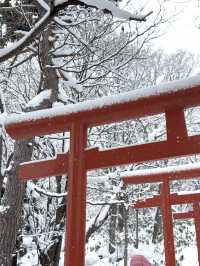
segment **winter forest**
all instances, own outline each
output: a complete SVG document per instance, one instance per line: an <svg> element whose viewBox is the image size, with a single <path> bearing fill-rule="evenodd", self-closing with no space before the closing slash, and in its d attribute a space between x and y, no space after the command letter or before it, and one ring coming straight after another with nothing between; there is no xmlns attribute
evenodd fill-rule
<svg viewBox="0 0 200 266"><path fill-rule="evenodd" d="M19 114L51 108L53 112L65 106L77 106L78 103L137 90L150 89L161 84L189 78L193 76L199 77L200 58L198 54L192 51L180 49L171 53L155 45L163 35L167 33L182 11L182 3L193 4L200 13L199 0L174 1L152 0L147 1L115 0L0 0L0 165L0 266L64 266L66 208L68 201L68 174L23 181L18 180L18 167L20 163L36 160L54 159L59 154L68 152L70 145L70 132L64 132L39 136L15 141L7 133L4 125L11 114ZM133 185L125 185L121 178L137 171L150 172L157 169L168 167L175 167L200 162L200 156L196 155L104 168L87 172L85 266L130 266L132 255L144 255L153 266L165 266L162 211L160 207L144 208L135 208L133 202L160 194L161 186L159 182ZM166 139L166 122L164 113L115 123L88 128L87 148L97 147L101 150L161 141ZM195 227L193 219L173 221L176 262L177 266L198 266L198 262ZM199 106L185 110L185 118L188 132L190 136L200 135L200 113ZM190 180L179 180L171 182L170 188L172 193L200 192L200 179L194 178ZM192 204L179 204L172 207L172 212L186 212L192 209ZM200 28L198 24L199 18L194 18L194 27ZM165 5L171 5L170 10Z"/></svg>

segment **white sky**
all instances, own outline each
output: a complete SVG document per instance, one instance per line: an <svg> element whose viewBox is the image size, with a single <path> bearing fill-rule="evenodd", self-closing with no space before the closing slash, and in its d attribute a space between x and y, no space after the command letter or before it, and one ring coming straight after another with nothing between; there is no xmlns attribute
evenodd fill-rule
<svg viewBox="0 0 200 266"><path fill-rule="evenodd" d="M164 4L167 11L172 14L176 12L179 13L170 23L166 25L165 31L168 32L162 37L155 42L156 46L161 47L167 51L172 52L178 49L185 49L191 52L198 53L200 54L200 26L198 30L198 26L200 25L200 1L196 0L187 0L184 4L184 0L167 0Z"/></svg>
<svg viewBox="0 0 200 266"><path fill-rule="evenodd" d="M164 18L170 18L167 23L163 24L161 32L165 32L164 36L155 39L154 43L157 48L163 48L167 52L173 52L179 49L187 50L191 52L200 54L200 27L197 29L198 23L200 26L200 0L125 0L121 3L128 3L128 9L129 11L140 8L144 8L142 14L145 14L150 11L153 11L153 14L151 18L149 17L146 23L154 17L157 13L161 5Z"/></svg>

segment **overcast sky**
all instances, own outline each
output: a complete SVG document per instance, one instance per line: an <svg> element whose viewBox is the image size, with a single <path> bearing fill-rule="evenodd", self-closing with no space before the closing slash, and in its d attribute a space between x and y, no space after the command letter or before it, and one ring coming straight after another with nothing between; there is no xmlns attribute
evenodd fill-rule
<svg viewBox="0 0 200 266"><path fill-rule="evenodd" d="M148 0L148 8L153 6L160 2L163 7L164 7L166 16L175 15L165 26L164 32L166 33L160 38L155 40L156 47L161 48L170 53L175 51L179 49L183 49L187 50L191 52L200 54L200 26L199 28L200 22L200 0Z"/></svg>
<svg viewBox="0 0 200 266"><path fill-rule="evenodd" d="M129 11L136 9L138 10L138 6L145 8L142 13L148 13L149 11L153 11L152 17L156 15L161 5L165 19L172 16L173 18L169 19L168 22L163 25L161 32L165 32L164 36L159 38L154 41L156 48L162 48L168 52L173 52L179 49L183 49L187 50L191 52L200 54L200 0L123 0L122 4L129 2L128 7Z"/></svg>
<svg viewBox="0 0 200 266"><path fill-rule="evenodd" d="M166 31L167 33L161 38L156 41L156 46L160 46L167 51L172 52L178 49L185 49L192 52L199 53L200 55L200 26L198 30L198 26L200 25L200 1L196 0L188 0L184 2L184 0L167 0L169 1L164 1L164 3L166 10L179 13L172 22L167 25Z"/></svg>

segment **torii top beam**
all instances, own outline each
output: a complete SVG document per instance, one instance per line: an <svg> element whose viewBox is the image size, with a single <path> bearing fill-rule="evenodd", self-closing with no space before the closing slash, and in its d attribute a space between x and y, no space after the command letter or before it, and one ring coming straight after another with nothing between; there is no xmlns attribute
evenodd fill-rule
<svg viewBox="0 0 200 266"><path fill-rule="evenodd" d="M200 163L194 163L192 164L188 164L176 166L171 166L167 167L150 169L133 171L126 173L125 172L126 176L122 176L123 182L126 184L134 184L151 183L162 182L166 180L170 181L182 179L192 179L200 177Z"/></svg>
<svg viewBox="0 0 200 266"><path fill-rule="evenodd" d="M187 79L166 83L154 87L141 90L136 90L115 96L109 96L96 100L92 100L77 104L59 108L55 108L37 111L29 113L12 115L6 119L5 126L8 134L14 139L26 138L41 135L61 132L69 130L72 122L77 121L90 127L102 124L131 119L144 116L167 112L168 110L181 109L199 105L200 101L200 76L198 75Z"/></svg>

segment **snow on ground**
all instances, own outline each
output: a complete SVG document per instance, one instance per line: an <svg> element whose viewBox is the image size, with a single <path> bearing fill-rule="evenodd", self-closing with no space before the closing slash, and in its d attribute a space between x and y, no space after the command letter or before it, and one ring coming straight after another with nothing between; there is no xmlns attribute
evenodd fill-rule
<svg viewBox="0 0 200 266"><path fill-rule="evenodd" d="M113 265L118 266L124 266L124 261L122 260L118 262L117 263L116 259L119 255L123 256L123 251L120 252L113 255L109 255L103 247L103 253L101 249L99 251L95 252L89 252L87 253L85 263L86 261L86 266L109 266ZM137 255L142 255L146 257L152 264L152 266L154 262L158 262L159 263L163 260L163 256L158 253L158 249L154 246L152 246L140 245L140 249L137 249L132 246L131 245L128 251L128 265L130 265L130 261L132 256ZM104 256L101 260L98 255L102 255Z"/></svg>
<svg viewBox="0 0 200 266"><path fill-rule="evenodd" d="M183 256L183 260L179 263L182 263L179 265L184 266L190 266L188 265L195 266L199 266L197 254L197 250L196 246L192 246L190 247L184 248L180 254L179 256L180 258L182 254Z"/></svg>
<svg viewBox="0 0 200 266"><path fill-rule="evenodd" d="M119 255L119 253L114 255L109 255L106 248L102 248L96 252L95 251L87 252L85 260L85 266L124 266L124 261L122 260L118 262L116 260L116 255ZM139 249L136 249L131 245L128 252L129 253L128 260L128 266L130 265L130 261L132 256L137 255L142 255L146 257L152 264L152 266L156 265L163 266L163 262L164 258L162 254L162 249L161 245L157 246L151 245L152 246L143 245L141 244ZM179 254L176 254L176 257L179 261L179 266L198 266L197 247L192 245L191 247L187 247L183 248ZM26 240L24 238L24 245L28 248L29 252L23 257L19 261L19 265L24 266L38 266L37 252L35 248L31 248L31 240L29 236ZM64 248L62 248L62 251L59 266L64 266ZM103 258L98 257L101 255Z"/></svg>

